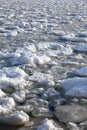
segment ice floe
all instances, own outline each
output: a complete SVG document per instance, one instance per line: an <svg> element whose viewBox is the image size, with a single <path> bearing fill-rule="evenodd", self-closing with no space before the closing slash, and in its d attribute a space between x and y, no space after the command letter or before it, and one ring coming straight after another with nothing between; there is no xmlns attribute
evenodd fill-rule
<svg viewBox="0 0 87 130"><path fill-rule="evenodd" d="M43 99L47 99L50 100L50 97L51 99L55 97L58 98L60 94L60 93L53 88L49 88L45 91L44 92L42 96Z"/></svg>
<svg viewBox="0 0 87 130"><path fill-rule="evenodd" d="M0 122L2 122L9 125L18 126L23 125L29 121L29 117L25 112L21 111L16 111L15 113L8 115L5 116L0 118Z"/></svg>
<svg viewBox="0 0 87 130"><path fill-rule="evenodd" d="M68 45L64 46L60 44L53 42L55 43L49 42L44 42L36 44L31 44L31 43L27 46L26 44L25 47L21 48L19 48L13 52L9 52L4 54L4 52L0 52L0 59L7 59L11 64L12 65L22 65L29 64L30 66L34 66L48 64L51 62L52 62L52 57L56 57L60 56L71 55L73 51L72 52L72 48Z"/></svg>
<svg viewBox="0 0 87 130"><path fill-rule="evenodd" d="M10 93L16 90L16 89L20 89L19 90L24 88L24 86L25 86L30 82L27 81L28 77L28 76L23 70L18 67L7 67L9 68L4 68L0 70L0 88L4 91L8 93Z"/></svg>
<svg viewBox="0 0 87 130"><path fill-rule="evenodd" d="M74 97L79 97L79 98L83 97L87 98L87 78L74 78L70 79L66 79L61 85L62 87L65 91L65 96Z"/></svg>
<svg viewBox="0 0 87 130"><path fill-rule="evenodd" d="M35 72L34 75L30 76L29 79L30 80L38 83L38 85L46 87L49 86L54 86L55 84L53 76L49 74L46 74L38 72L39 73Z"/></svg>
<svg viewBox="0 0 87 130"><path fill-rule="evenodd" d="M64 130L64 129L58 126L53 120L48 120L50 119L45 118L40 126L37 126L37 130Z"/></svg>
<svg viewBox="0 0 87 130"><path fill-rule="evenodd" d="M39 107L41 108L34 108L34 110L32 112L33 116L36 117L49 117L49 118L53 117L53 113L48 109L50 108L43 108Z"/></svg>
<svg viewBox="0 0 87 130"><path fill-rule="evenodd" d="M74 35L77 37L87 37L87 32L79 32Z"/></svg>
<svg viewBox="0 0 87 130"><path fill-rule="evenodd" d="M29 64L31 66L41 65L49 63L51 60L51 58L45 55L40 56L38 55L33 55L33 57L30 53L30 55L26 54L22 55L18 58L13 60L12 61L12 65L20 65Z"/></svg>
<svg viewBox="0 0 87 130"><path fill-rule="evenodd" d="M7 33L4 33L4 36L9 37L10 36L14 37L18 35L18 32L15 30L11 30L13 31L7 31Z"/></svg>
<svg viewBox="0 0 87 130"><path fill-rule="evenodd" d="M41 51L42 49L43 53L44 53L48 55L50 57L56 57L61 56L68 55L72 54L72 48L68 45L64 46L58 43L52 42L44 42L37 44L37 48Z"/></svg>
<svg viewBox="0 0 87 130"><path fill-rule="evenodd" d="M27 106L25 105L29 105L33 107L33 111L35 108L48 108L49 106L49 105L48 101L38 98L33 98L31 99L26 101L24 105Z"/></svg>
<svg viewBox="0 0 87 130"><path fill-rule="evenodd" d="M57 106L55 112L55 116L62 122L66 123L70 122L74 122L78 123L83 121L87 119L87 106L83 105L84 106L80 105L76 105L74 104L72 105L63 105Z"/></svg>
<svg viewBox="0 0 87 130"><path fill-rule="evenodd" d="M4 116L3 115L12 113L15 109L16 104L13 98L11 97L7 97L5 98L1 98L0 101L0 116Z"/></svg>
<svg viewBox="0 0 87 130"><path fill-rule="evenodd" d="M48 101L44 100L45 99L41 99L38 97L33 97L29 99L27 97L27 99L23 105L17 107L17 110L22 110L27 113L31 112L33 115L33 116L37 117L37 114L39 116L43 116L43 114L46 114L44 115L45 117L47 113L48 111L48 116L50 117L51 116L52 118L52 114L49 109L49 105ZM51 114L51 115L50 116L50 114Z"/></svg>
<svg viewBox="0 0 87 130"><path fill-rule="evenodd" d="M76 37L75 34L71 33L73 34L67 34L59 37L60 40L65 41L78 42L87 42L87 38L81 37Z"/></svg>
<svg viewBox="0 0 87 130"><path fill-rule="evenodd" d="M87 53L87 45L85 44L81 44L83 45L78 45L73 48L74 51L78 52Z"/></svg>
<svg viewBox="0 0 87 130"><path fill-rule="evenodd" d="M57 36L61 36L65 35L65 32L58 30L51 30L46 33L51 34L53 34Z"/></svg>
<svg viewBox="0 0 87 130"><path fill-rule="evenodd" d="M22 89L21 91L13 93L11 96L13 97L16 102L21 103L25 101L26 94L25 93Z"/></svg>
<svg viewBox="0 0 87 130"><path fill-rule="evenodd" d="M83 67L79 69L75 71L74 70L74 74L80 77L80 76L85 77L87 77L87 67Z"/></svg>

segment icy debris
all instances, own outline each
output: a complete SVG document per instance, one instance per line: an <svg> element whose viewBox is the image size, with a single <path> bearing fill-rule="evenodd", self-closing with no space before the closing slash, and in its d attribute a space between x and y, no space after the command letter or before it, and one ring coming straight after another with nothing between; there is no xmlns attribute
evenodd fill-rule
<svg viewBox="0 0 87 130"><path fill-rule="evenodd" d="M43 56L35 56L33 60L34 62L34 64L38 65L42 65L50 62L51 60L51 58L45 55L41 55Z"/></svg>
<svg viewBox="0 0 87 130"><path fill-rule="evenodd" d="M72 50L70 46L65 46L59 45L59 46L54 44L53 46L50 46L50 48L46 53L48 56L53 57L57 57L61 56L68 55L72 54ZM55 49L52 49L53 48ZM50 49L51 49L51 50L50 51Z"/></svg>
<svg viewBox="0 0 87 130"><path fill-rule="evenodd" d="M61 36L65 35L65 32L58 30L50 30L46 33L50 34L54 34L56 36Z"/></svg>
<svg viewBox="0 0 87 130"><path fill-rule="evenodd" d="M87 32L78 32L74 35L77 37L87 37Z"/></svg>
<svg viewBox="0 0 87 130"><path fill-rule="evenodd" d="M18 35L18 32L15 30L11 30L13 31L8 31L7 33L3 33L5 34L3 35L7 37L10 36L14 37Z"/></svg>
<svg viewBox="0 0 87 130"><path fill-rule="evenodd" d="M8 53L4 55L4 58L8 58L6 59L13 58L17 58L21 56L21 54L17 52L10 52L12 53Z"/></svg>
<svg viewBox="0 0 87 130"><path fill-rule="evenodd" d="M0 116L7 114L12 113L12 112L15 108L15 104L16 106L14 99L11 97L7 97L5 98L1 98L0 101Z"/></svg>
<svg viewBox="0 0 87 130"><path fill-rule="evenodd" d="M62 62L62 66L64 66L64 67L69 65L73 67L78 66L79 66L79 63L78 62L68 61L69 60Z"/></svg>
<svg viewBox="0 0 87 130"><path fill-rule="evenodd" d="M9 78L15 78L26 77L27 75L23 70L18 67L7 67L9 68L4 68L0 70L0 76L5 76Z"/></svg>
<svg viewBox="0 0 87 130"><path fill-rule="evenodd" d="M63 41L67 41L76 42L87 42L87 38L81 37L76 37L75 34L71 33L73 34L67 34L62 36L61 35L59 39Z"/></svg>
<svg viewBox="0 0 87 130"><path fill-rule="evenodd" d="M24 91L22 89L21 91L13 93L11 96L13 97L16 102L20 103L24 102L26 96Z"/></svg>
<svg viewBox="0 0 87 130"><path fill-rule="evenodd" d="M32 55L34 54L30 54L36 52L36 46L35 48L34 44L29 44L31 45L26 46L26 44L24 48L19 48L13 52L3 53L5 52L0 52L0 59L4 59L2 58L7 59L12 58L12 61L10 62L15 63L13 62L18 62L18 60L22 57L26 55L28 57L29 56L30 58L31 55L34 56Z"/></svg>
<svg viewBox="0 0 87 130"><path fill-rule="evenodd" d="M48 109L50 108L43 108L39 107L41 108L34 108L32 112L33 116L36 117L50 117L48 118L53 117L53 113Z"/></svg>
<svg viewBox="0 0 87 130"><path fill-rule="evenodd" d="M19 29L18 26L12 25L7 25L9 26L5 26L5 30L8 31L16 31L14 30Z"/></svg>
<svg viewBox="0 0 87 130"><path fill-rule="evenodd" d="M72 48L68 45L64 46L60 44L53 42L41 42L43 43L38 43L36 46L37 49L41 51L41 50L45 52L44 53L51 57L53 56L54 57L66 55L68 55L72 54Z"/></svg>
<svg viewBox="0 0 87 130"><path fill-rule="evenodd" d="M64 130L64 129L58 126L57 125L53 120L48 120L50 119L45 118L42 123L42 125L38 126L37 125L37 130Z"/></svg>
<svg viewBox="0 0 87 130"><path fill-rule="evenodd" d="M36 46L37 51L42 51L48 49L49 45L48 43L42 42L43 43L38 43Z"/></svg>
<svg viewBox="0 0 87 130"><path fill-rule="evenodd" d="M55 115L59 120L60 121L64 123L72 122L76 123L74 122L78 123L83 122L81 121L87 120L87 105L82 105L84 106L75 104L71 105L70 104L68 105L62 105L58 106L60 105L56 106L55 113Z"/></svg>
<svg viewBox="0 0 87 130"><path fill-rule="evenodd" d="M45 89L41 87L39 88L35 88L27 90L25 90L26 95L33 94L42 94L45 90Z"/></svg>
<svg viewBox="0 0 87 130"><path fill-rule="evenodd" d="M29 79L30 80L36 82L41 86L45 86L43 87L48 86L54 86L55 84L53 76L49 74L46 74L38 72L39 73L35 72L34 75L30 76Z"/></svg>
<svg viewBox="0 0 87 130"><path fill-rule="evenodd" d="M20 105L22 106L17 106L17 110L20 111L22 110L26 113L32 112L33 111L33 107L30 105Z"/></svg>
<svg viewBox="0 0 87 130"><path fill-rule="evenodd" d="M47 42L41 42L43 43L39 43L34 45L35 44L28 43L28 44L27 46L25 42L25 47L21 48L19 48L13 52L5 53L5 54L2 52L0 52L0 59L8 59L11 64L14 65L20 65L29 64L31 66L35 66L40 65L47 64L52 61L51 57L56 57L61 56L68 55L72 54L72 48L69 46L68 45L64 46L57 43Z"/></svg>
<svg viewBox="0 0 87 130"><path fill-rule="evenodd" d="M9 53L0 52L0 59L6 59L13 58L17 58L21 56L21 54L17 52L13 52Z"/></svg>
<svg viewBox="0 0 87 130"><path fill-rule="evenodd" d="M37 98L33 98L31 99L26 101L25 104L26 105L30 105L34 108L32 109L39 108L48 108L49 103L48 102L48 101L41 99Z"/></svg>
<svg viewBox="0 0 87 130"><path fill-rule="evenodd" d="M29 82L26 80L28 80L28 76L23 70L18 67L7 67L9 68L4 68L0 70L0 88L5 91L7 92L11 92L12 90L12 93L15 89L19 89L19 90L24 88Z"/></svg>
<svg viewBox="0 0 87 130"><path fill-rule="evenodd" d="M49 63L51 60L51 58L45 55L38 55L34 54L34 55L30 53L25 53L27 54L22 54L19 58L13 59L11 63L13 64L11 65L18 65L29 64L31 66L41 65Z"/></svg>
<svg viewBox="0 0 87 130"><path fill-rule="evenodd" d="M77 55L77 53L73 55L73 58L71 55L71 59L77 62L78 61L82 61L83 60L83 56L82 55L78 53Z"/></svg>
<svg viewBox="0 0 87 130"><path fill-rule="evenodd" d="M53 88L49 88L45 91L44 92L42 96L42 98L45 98L50 100L50 98L57 97L59 97L60 93Z"/></svg>
<svg viewBox="0 0 87 130"><path fill-rule="evenodd" d="M2 98L6 96L7 94L0 89L0 98Z"/></svg>
<svg viewBox="0 0 87 130"><path fill-rule="evenodd" d="M73 51L84 53L86 53L87 51L87 44L81 44L83 45L78 45L73 48Z"/></svg>
<svg viewBox="0 0 87 130"><path fill-rule="evenodd" d="M72 122L68 122L67 124L67 128L70 130L79 130L81 129L77 126L78 125Z"/></svg>
<svg viewBox="0 0 87 130"><path fill-rule="evenodd" d="M4 106L6 106L10 108L11 108L15 106L15 102L13 98L11 97L7 97L5 98L1 98L0 100L0 104Z"/></svg>
<svg viewBox="0 0 87 130"><path fill-rule="evenodd" d="M52 114L49 109L49 105L48 101L41 99L32 97L32 99L27 99L25 103L21 106L19 106L18 105L17 110L22 110L28 113L30 112L34 115L33 116L37 117L38 116L43 116L43 115L46 116L47 112L49 117L51 116L51 117L53 116L49 114ZM44 114L45 114L46 115L44 115Z"/></svg>
<svg viewBox="0 0 87 130"><path fill-rule="evenodd" d="M80 77L80 76L85 77L87 77L87 67L83 67L79 69L75 71L74 70L74 74Z"/></svg>
<svg viewBox="0 0 87 130"><path fill-rule="evenodd" d="M22 28L26 28L30 27L30 24L27 22L21 21L23 22L19 22L18 25L18 27Z"/></svg>
<svg viewBox="0 0 87 130"><path fill-rule="evenodd" d="M0 117L0 122L4 122L3 123L16 126L23 125L29 121L29 117L25 112L21 111L16 111L15 113L5 116L1 118Z"/></svg>

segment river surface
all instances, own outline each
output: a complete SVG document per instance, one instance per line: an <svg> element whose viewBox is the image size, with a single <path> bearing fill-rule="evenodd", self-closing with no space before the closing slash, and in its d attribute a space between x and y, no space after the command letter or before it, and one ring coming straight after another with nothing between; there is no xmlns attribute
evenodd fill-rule
<svg viewBox="0 0 87 130"><path fill-rule="evenodd" d="M30 69L32 71L50 74L54 77L55 83L58 84L64 79L71 78L74 76L72 72L82 67L87 66L87 58L86 53L81 53L75 52L74 53L73 48L78 45L82 45L87 43L87 39L85 40L83 39L87 38L87 1L85 0L23 0L0 0L0 69L3 69L5 67L10 67L19 66L28 73L27 68L23 65L28 64L28 63L27 59L20 60L20 56L19 55L24 56L24 55L29 57L30 56L34 58L34 55L39 56L37 55L41 56L45 55L50 57L52 63L46 64L41 62L41 64L36 61L34 65L29 63ZM80 33L84 33L85 36L76 36ZM59 48L63 48L63 49L59 49L57 47L57 44L61 46ZM63 39L63 36L67 36L68 39ZM18 56L12 56L12 54L16 55L18 54ZM34 51L34 49L32 45L34 45L35 49ZM31 46L31 49L29 50L29 46ZM23 48L27 48L28 46L28 49L23 49ZM66 50L64 52L64 48L68 50ZM58 49L58 53L57 55L57 48ZM80 38L78 39L73 39L75 38ZM31 52L29 54L28 50ZM39 47L40 44L40 49ZM69 47L68 49L66 48Z"/></svg>

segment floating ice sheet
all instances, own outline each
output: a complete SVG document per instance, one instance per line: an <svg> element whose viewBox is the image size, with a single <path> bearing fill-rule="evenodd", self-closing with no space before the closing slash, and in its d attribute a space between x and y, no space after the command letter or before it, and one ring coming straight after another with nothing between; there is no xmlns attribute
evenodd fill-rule
<svg viewBox="0 0 87 130"><path fill-rule="evenodd" d="M62 83L62 87L65 91L65 95L67 96L74 97L79 97L79 98L83 97L87 98L87 78L73 78L71 79L67 79Z"/></svg>
<svg viewBox="0 0 87 130"><path fill-rule="evenodd" d="M23 89L25 85L26 86L29 82L26 80L28 79L28 75L21 69L18 67L7 67L9 68L4 68L0 70L0 88L5 91L7 92L12 91L14 90L12 89L16 90L14 89ZM10 89L12 90L9 90Z"/></svg>

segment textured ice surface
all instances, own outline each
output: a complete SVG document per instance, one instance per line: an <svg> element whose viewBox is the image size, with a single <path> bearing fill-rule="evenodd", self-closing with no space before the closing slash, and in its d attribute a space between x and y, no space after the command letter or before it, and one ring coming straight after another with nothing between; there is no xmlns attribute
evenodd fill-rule
<svg viewBox="0 0 87 130"><path fill-rule="evenodd" d="M1 122L3 122L10 125L18 126L23 125L29 121L29 117L25 112L21 111L16 111L16 112L7 116L1 118L0 121Z"/></svg>
<svg viewBox="0 0 87 130"><path fill-rule="evenodd" d="M81 37L76 37L75 34L66 34L68 35L61 36L60 39L61 40L65 41L78 42L87 42L87 38Z"/></svg>
<svg viewBox="0 0 87 130"><path fill-rule="evenodd" d="M62 83L62 87L65 91L65 95L67 96L74 97L81 97L79 98L83 97L87 97L87 78L73 78L71 79L67 79Z"/></svg>
<svg viewBox="0 0 87 130"><path fill-rule="evenodd" d="M83 67L79 69L74 72L76 74L74 75L86 77L87 75L87 67Z"/></svg>
<svg viewBox="0 0 87 130"><path fill-rule="evenodd" d="M6 93L4 92L0 89L0 98L2 98L6 96Z"/></svg>
<svg viewBox="0 0 87 130"><path fill-rule="evenodd" d="M81 44L83 45L78 45L73 48L74 51L80 52L87 53L87 45L85 44Z"/></svg>
<svg viewBox="0 0 87 130"><path fill-rule="evenodd" d="M76 70L80 72L78 76L86 75L86 70L80 70L78 69L87 66L86 46L87 38L87 1L85 0L81 1L81 0L38 0L1 0L0 3L0 63L0 100L4 99L9 96L13 99L17 106L13 106L9 109L6 104L5 106L1 101L0 108L2 115L13 113L17 110L23 110L29 114L33 113L33 114L37 116L44 115L49 117L53 117L48 110L63 102L58 99L62 96L61 91L61 84L62 80L67 80L63 82L64 85L65 95L69 96L78 97L87 97L86 81L86 77L75 78L67 79L69 77L73 77L78 75L71 73ZM65 86L65 82L69 82ZM47 103L43 101L47 99ZM38 121L37 118L35 123ZM12 118L16 116L11 116ZM38 99L41 98L42 100Z"/></svg>
<svg viewBox="0 0 87 130"><path fill-rule="evenodd" d="M44 123L42 125L38 126L37 125L37 130L62 130L64 129L60 127L60 128L57 126L56 125L53 121L46 118L47 119L44 119L42 123Z"/></svg>
<svg viewBox="0 0 87 130"><path fill-rule="evenodd" d="M25 85L26 87L27 83L27 80L25 80L29 77L28 76L23 70L18 67L7 67L9 68L4 68L0 70L0 88L3 89L3 90L8 92L9 91L11 90L8 90L13 88L14 89L23 89Z"/></svg>
<svg viewBox="0 0 87 130"><path fill-rule="evenodd" d="M20 103L23 102L24 102L26 96L24 91L21 90L21 91L13 93L11 96L13 97L15 101Z"/></svg>
<svg viewBox="0 0 87 130"><path fill-rule="evenodd" d="M1 98L0 101L0 116L2 116L6 114L12 113L13 111L14 109L15 111L15 104L16 106L14 99L11 97L7 97L5 98Z"/></svg>
<svg viewBox="0 0 87 130"><path fill-rule="evenodd" d="M38 72L39 73L35 72L34 75L30 76L29 79L30 80L36 82L40 85L45 86L54 86L55 84L53 76L49 74L46 74Z"/></svg>

